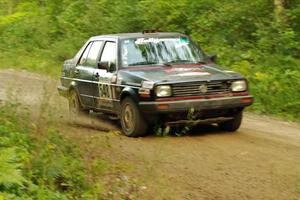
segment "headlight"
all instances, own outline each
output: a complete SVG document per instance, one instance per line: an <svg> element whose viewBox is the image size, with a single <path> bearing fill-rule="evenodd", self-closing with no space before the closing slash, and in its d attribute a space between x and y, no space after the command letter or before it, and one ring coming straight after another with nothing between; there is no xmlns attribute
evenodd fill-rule
<svg viewBox="0 0 300 200"><path fill-rule="evenodd" d="M171 96L171 86L167 85L163 85L161 86L157 86L155 90L157 98L158 97L166 97Z"/></svg>
<svg viewBox="0 0 300 200"><path fill-rule="evenodd" d="M239 92L246 91L247 89L247 85L246 81L242 80L238 81L236 81L232 82L231 89L233 92Z"/></svg>

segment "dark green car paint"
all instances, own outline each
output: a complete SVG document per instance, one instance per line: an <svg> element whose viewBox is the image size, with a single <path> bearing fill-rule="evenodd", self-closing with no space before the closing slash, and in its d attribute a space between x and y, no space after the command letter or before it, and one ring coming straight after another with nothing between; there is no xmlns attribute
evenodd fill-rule
<svg viewBox="0 0 300 200"><path fill-rule="evenodd" d="M160 112L156 107L158 98L154 95L154 89L158 85L170 85L179 83L204 82L223 81L246 80L240 74L229 71L225 71L221 69L213 63L201 64L175 64L171 65L143 66L127 67L125 68L120 65L121 52L120 47L121 41L130 38L151 38L154 34L156 38L163 37L188 37L178 33L163 33L151 34L134 33L130 34L121 34L102 36L98 36L90 38L75 56L73 59L65 60L62 71L61 84L58 88L60 94L67 97L69 92L72 90L76 91L84 108L104 112L120 115L121 102L125 97L129 96L138 104L141 111L152 112ZM104 41L97 58L99 60L106 41L111 41L115 42L117 47L116 55L116 70L112 72L94 67L81 65L79 62L83 53L88 45L94 41ZM224 108L244 108L253 102L241 103L236 96L230 101L230 95L224 100ZM139 91L142 86L142 81L150 81L154 83L154 87L150 92L150 97L145 98L139 95ZM183 111L191 108L185 103L181 104L176 104L176 109L172 111ZM219 101L217 104L205 103L205 109L214 109L214 105L218 108L222 108L222 101ZM197 101L193 101L193 105L199 105L196 109L201 109L201 103L197 104ZM247 92L242 98L247 97L252 98ZM174 104L176 99L170 103ZM183 100L177 101L182 103ZM168 113L168 110L163 111Z"/></svg>

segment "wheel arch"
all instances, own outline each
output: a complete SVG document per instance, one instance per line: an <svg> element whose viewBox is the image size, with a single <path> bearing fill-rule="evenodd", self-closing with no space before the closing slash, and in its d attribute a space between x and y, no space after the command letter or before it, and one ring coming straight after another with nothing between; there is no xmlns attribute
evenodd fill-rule
<svg viewBox="0 0 300 200"><path fill-rule="evenodd" d="M139 102L139 99L137 93L131 88L127 87L123 89L120 95L120 102L122 102L126 97L130 97L131 98L137 103Z"/></svg>
<svg viewBox="0 0 300 200"><path fill-rule="evenodd" d="M74 81L72 81L69 86L68 92L70 96L72 92L75 92L79 100L79 102L84 109L85 107L83 103L79 92L77 87L77 83Z"/></svg>

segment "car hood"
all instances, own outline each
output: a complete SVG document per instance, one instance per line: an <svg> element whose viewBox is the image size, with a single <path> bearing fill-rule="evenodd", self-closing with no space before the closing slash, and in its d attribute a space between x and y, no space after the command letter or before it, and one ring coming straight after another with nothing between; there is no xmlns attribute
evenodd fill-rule
<svg viewBox="0 0 300 200"><path fill-rule="evenodd" d="M200 81L224 80L242 78L242 76L232 71L222 70L218 66L214 65L177 65L175 66L159 66L139 67L126 69L122 70L126 74L131 76L131 78L136 77L137 79L150 81L157 82L163 82L167 83L172 82Z"/></svg>

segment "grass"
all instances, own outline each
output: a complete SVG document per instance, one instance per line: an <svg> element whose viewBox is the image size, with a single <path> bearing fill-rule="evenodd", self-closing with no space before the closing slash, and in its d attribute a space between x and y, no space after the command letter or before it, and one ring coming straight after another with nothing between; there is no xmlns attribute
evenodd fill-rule
<svg viewBox="0 0 300 200"><path fill-rule="evenodd" d="M17 51L15 52L3 51L5 52L1 52L0 59L0 69L7 69L9 68L21 70L25 70L31 72L33 72L50 76L53 78L57 78L59 77L61 73L61 69L63 62L52 59L47 58L47 54L45 55L41 55L41 53L32 53L22 52L22 53ZM9 56L9 58L13 58L17 55L18 55L18 59L7 59Z"/></svg>
<svg viewBox="0 0 300 200"><path fill-rule="evenodd" d="M0 139L1 163L0 186L1 190L0 197L6 199L82 199L80 197L92 193L93 188L85 179L86 170L82 161L80 152L76 146L71 142L66 140L58 130L46 126L37 133L35 129L29 125L29 118L27 114L18 112L23 109L19 105L13 104L6 104L0 107L0 131L1 135Z"/></svg>

